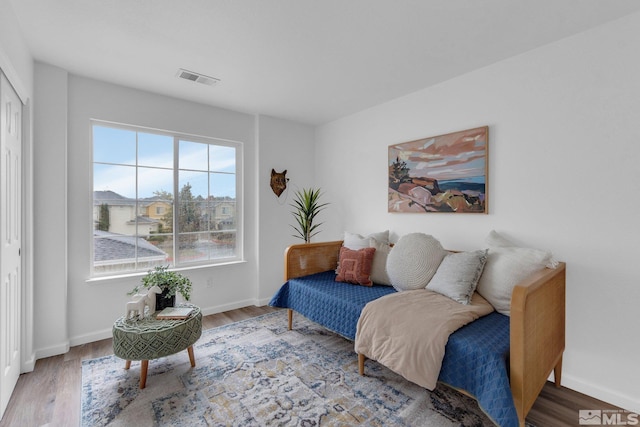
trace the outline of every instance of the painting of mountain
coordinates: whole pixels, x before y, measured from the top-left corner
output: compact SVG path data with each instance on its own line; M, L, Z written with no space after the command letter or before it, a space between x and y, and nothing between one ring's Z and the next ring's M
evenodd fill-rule
M388 183L388 212L414 212L487 213L488 143L488 126L481 127L389 146Z

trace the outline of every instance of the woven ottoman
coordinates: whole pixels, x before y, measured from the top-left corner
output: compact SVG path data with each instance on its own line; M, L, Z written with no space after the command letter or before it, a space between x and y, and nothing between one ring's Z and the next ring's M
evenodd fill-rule
M141 360L140 389L145 388L149 360L160 358L177 353L186 349L189 355L191 366L195 368L195 359L193 351L193 344L201 337L202 327L202 316L201 311L198 307L190 305L181 305L193 308L193 310L186 319L173 320L157 319L152 315L140 320L127 319L123 316L116 321L113 326L113 344L114 354L126 361L125 369L129 369L132 360Z

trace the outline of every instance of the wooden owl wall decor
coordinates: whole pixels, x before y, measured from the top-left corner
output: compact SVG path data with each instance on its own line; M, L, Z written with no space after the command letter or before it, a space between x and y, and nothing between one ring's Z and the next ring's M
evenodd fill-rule
M279 173L272 169L271 176L270 185L275 194L279 197L286 188L286 186L288 179L286 176L287 170L282 171L284 172Z

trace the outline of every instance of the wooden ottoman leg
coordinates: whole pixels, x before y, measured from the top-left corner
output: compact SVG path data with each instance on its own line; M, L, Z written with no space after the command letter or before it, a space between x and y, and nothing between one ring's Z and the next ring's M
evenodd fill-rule
M187 348L191 365L191 367L195 367L196 366L194 354L193 347L192 345Z
M288 330L292 330L293 312L293 310L292 309L288 309Z
M362 376L364 376L365 368L365 360L366 358L364 354L358 354L358 358L359 374Z
M146 386L147 371L148 369L149 360L142 360L141 364L140 383L140 389L144 389Z
M130 360L126 360L125 366L125 370L126 370L130 369L131 363L131 361Z

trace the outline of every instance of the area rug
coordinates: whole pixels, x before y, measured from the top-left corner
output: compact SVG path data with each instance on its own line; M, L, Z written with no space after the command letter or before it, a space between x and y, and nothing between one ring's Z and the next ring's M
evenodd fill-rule
M366 376L360 376L352 342L332 333L299 315L295 318L293 331L287 331L286 309L269 314L205 331L194 347L197 367L191 368L186 351L167 357L150 361L145 389L139 390L140 363L134 362L129 370L124 370L125 360L110 356L84 361L82 368L82 395L81 426L354 426L490 426L494 425L472 399L440 383L432 393L410 382L373 361L366 361Z

